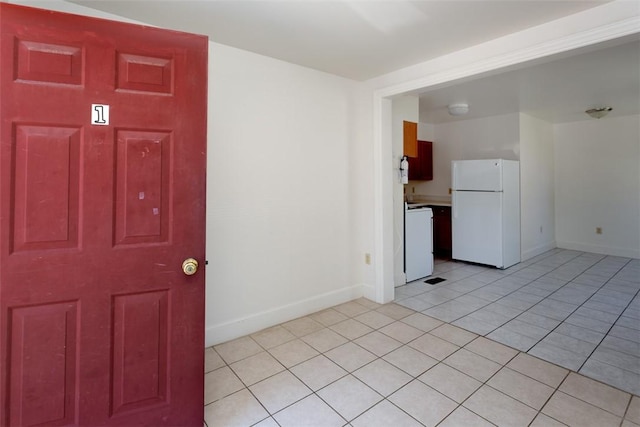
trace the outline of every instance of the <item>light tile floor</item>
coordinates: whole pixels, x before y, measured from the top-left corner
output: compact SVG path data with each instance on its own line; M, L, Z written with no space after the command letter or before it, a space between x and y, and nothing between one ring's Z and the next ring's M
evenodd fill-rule
M379 305L363 298L206 349L205 386L205 421L208 426L322 426L491 426L640 426L639 367L640 261L562 250L555 250L503 271L453 262L438 262L434 275L448 280L434 286L417 281L396 289L396 303Z
M396 303L470 331L637 395L640 391L640 260L606 256L596 254L556 249L505 270L500 270L458 262L438 261L433 276L448 279L432 287L421 280L396 289Z

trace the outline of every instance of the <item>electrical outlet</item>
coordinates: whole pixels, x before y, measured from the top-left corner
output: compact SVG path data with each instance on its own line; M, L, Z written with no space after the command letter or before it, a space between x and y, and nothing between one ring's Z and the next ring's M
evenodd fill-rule
M602 234L602 228L600 227L596 227L596 234Z
M365 253L365 262L368 266L369 265L371 264L371 255L369 253Z

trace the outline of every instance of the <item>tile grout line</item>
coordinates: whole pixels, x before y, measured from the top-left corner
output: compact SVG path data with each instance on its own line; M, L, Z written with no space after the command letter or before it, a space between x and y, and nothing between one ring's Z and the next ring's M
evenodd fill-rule
M616 319L609 328L600 341L596 346L591 352L585 361L583 362L578 371L583 368L586 363L600 346L605 339L609 336L609 334L623 314L629 307L635 298L640 294L640 290L637 290L633 297L621 312ZM600 362L608 364L606 365L615 366L609 364L605 362ZM620 368L619 369L625 370L627 369ZM589 328L584 328L587 329ZM625 352L620 352L623 353Z
M444 323L426 331L416 328L422 332L422 334L406 343L401 342L401 346L382 355L371 361L351 372L348 373L352 375L358 380L362 382L362 381L352 373L367 366L378 360L382 360L384 362L389 363L395 368L409 376L412 379L394 391L387 396L381 395L383 399L379 402L375 403L372 407L368 408L362 413L355 417L354 420L383 401L386 401L413 419L420 424L423 425L422 423L402 408L396 405L393 401L389 400L389 396L393 395L414 381L418 381L448 399L453 401L447 396L434 389L427 384L425 384L418 378L425 373L442 362L437 360L437 363L426 370L415 376L414 375L391 363L384 360L384 356L385 356L405 346L410 348L420 353L430 357L424 353L408 345L412 342L428 334L435 337L436 336L428 333L447 323ZM408 326L413 327L413 326L401 321L410 316L420 312L410 309L414 313L412 313L399 319L394 319L395 322L400 322ZM461 405L454 401L458 405L437 424L439 424L443 421ZM349 341L366 351L370 352L369 350L363 347L354 340ZM379 330L385 327L383 326L373 331L378 331L388 337L395 340L396 339ZM371 388L369 385L363 382L365 386ZM350 423L352 420L347 422Z
M568 377L569 376L571 371L567 370L568 371L564 376L562 380L558 384L541 407L538 413L538 414L542 413L544 415L550 418L563 424L560 420L558 420L553 417L542 412L542 411L552 398L557 392L561 392L560 387ZM560 365L555 365L558 366Z
M481 382L481 386L479 387L462 401L458 404L471 412L493 424L495 424L475 412L471 409L462 405L467 401L478 391L485 385L490 388L501 394L510 398L536 411L536 414L528 425L530 425L537 417L541 410L544 405L538 410L519 400L514 397L507 394L495 388L487 383L499 372L507 366L507 364L517 357L523 351L517 350L517 353L512 357L484 382ZM469 375L459 370L454 367L450 367L453 369L464 374L465 375L469 376ZM535 381L539 382L539 381L526 375L524 375ZM555 393L555 389L553 394L551 394L549 398ZM481 354L477 356L483 357ZM448 367L449 365L444 364ZM470 349L466 351L471 351ZM505 344L500 344L503 345ZM442 363L444 362L439 362Z
M610 277L586 300L575 309L568 315L556 326L546 334L540 339L532 346L527 351L529 351L553 332L559 327L573 314L585 304L611 280L615 275L615 274ZM597 262L593 264L588 268L581 273L576 276L570 281L557 290L553 292L548 296L544 299L549 298L549 297L572 282L578 277L585 272L602 261L607 257L603 257ZM599 344L598 344L586 358L575 372L578 372L590 357L593 353ZM604 335L600 342L605 338L608 332L604 334ZM573 353L575 352L567 349L563 349ZM622 268L622 267L615 273L617 274ZM613 327L613 323L611 327L609 330ZM591 330L590 328L585 328ZM570 337L576 339L578 338Z
M555 327L528 349L526 353L534 347L545 338L552 332L553 332L564 323L566 319L576 312L579 308L583 307L586 303L590 301L592 297L605 287L615 276L627 266L631 263L631 259L628 259L622 266L618 268L616 272L609 277L607 279L595 292L593 292L591 296L581 304L574 310L563 320ZM608 335L611 330L623 314L629 307L637 296L640 294L640 290L638 290L630 300L625 307L620 313L616 319L612 324L598 344L596 346L586 358L585 360L577 370L569 369L568 370L577 374L579 374L579 371L590 358L592 354L593 354ZM554 294L573 282L575 279L607 258L608 257L604 256L577 275L572 279L564 285L559 288L544 298L541 302L550 297ZM612 386L610 385L589 377L586 377L592 380L610 387ZM546 273L545 275L550 273L566 264L571 261L569 261ZM620 389L618 389L626 393L630 393L633 397L636 394ZM518 290L522 289L522 287L514 291L509 294L505 295L505 297ZM509 322L506 323L493 330L494 331ZM571 338L582 341L577 338L568 336ZM563 349L573 353L575 352L567 349ZM556 301L565 302L560 300L554 300ZM487 333L488 336L492 331ZM522 314L529 310L525 310ZM624 370L622 367L618 369ZM524 287L528 286L528 284L523 286ZM564 334L558 333L559 334L564 336ZM568 374L565 378L565 381L568 376ZM537 278L532 281L538 280ZM519 314L516 318L520 316ZM591 330L590 328L585 328ZM597 330L593 332L598 332ZM606 363L605 361L601 363ZM577 400L582 400L581 398ZM584 402L589 404L589 402Z
M497 302L518 291L527 286L533 282L539 279L560 268L572 260L581 256L577 255L571 259L571 260L557 266L551 270L540 276L524 284L510 292L502 296L498 299L493 301L488 301L490 303L451 321L446 323L451 323L478 311L483 308L487 306ZM523 270L533 265L534 264L528 264L528 265L511 273L505 275L491 282L489 282L480 287L470 291L464 292L459 296L452 299L439 304L437 304L430 308L436 307L443 304L448 302L453 301L458 298L464 296L493 284L501 279L506 278L512 276L518 272ZM578 275L574 276L572 280L579 276L598 262L604 258L601 258L600 260L591 265L580 273ZM550 294L543 298L543 300L547 298L552 294L556 292L571 282L572 281L567 281L562 287L554 291ZM473 275L485 273L483 272L479 272L458 280L470 279ZM534 306L538 304L542 300L530 307L526 310L522 311L517 317L527 311ZM542 258L545 259L555 256L551 253L548 257ZM421 312L425 315L424 311L427 311L428 309ZM478 297L476 297L482 299L484 298ZM427 293L432 291L428 291ZM509 320L513 320L513 318Z
M632 393L631 397L628 402L623 415L622 417L622 421L620 425L622 426L622 425L626 419L628 414L631 407L631 404L633 400L635 395L633 394ZM638 398L637 396L636 398ZM631 422L633 422L632 420Z
M546 416L555 420L554 418L548 415L543 413L542 410L556 392L560 391L559 389L562 384L566 379L570 375L571 371L565 368L567 371L563 378L553 390L553 391L541 406L539 410L522 401L506 393L501 390L495 388L488 384L490 380L505 368L513 370L513 369L506 366L513 360L521 353L528 354L520 350L514 349L518 352L502 365L501 363L501 367L485 381L481 382L481 386L473 392L466 398L458 404L458 407L462 406L466 409L491 423L490 421L468 408L463 405L466 401L474 395L481 387L485 385L489 387L497 392L514 400L536 411L536 415L529 424L533 423L539 414L542 413ZM448 367L457 371L464 375L469 376L474 379L478 380L477 379L462 371L461 371L455 367L448 365L443 362L446 358L438 362L438 364L442 363ZM544 385L548 386L548 384L543 383L537 379L529 376L518 371L514 369L514 371L534 381ZM462 347L450 354L447 358L459 351L460 349L465 348L466 350L466 345L476 340L478 338L483 336L480 335ZM467 349L467 351L471 352L476 355L499 364L499 363L487 358L484 356ZM588 402L584 402L592 406L595 406ZM430 368L429 370L438 365L437 364ZM424 384L426 385L432 388L429 384ZM440 421L443 422L447 417ZM507 347L512 348L512 347L504 345ZM422 381L416 377L419 381L423 382ZM505 344L497 343L503 345Z
M422 375L435 367L440 364L442 364L457 371L459 370L444 363L444 360L457 352L462 348L466 348L466 345L476 340L481 336L488 340L485 335L481 335L472 331L470 332L477 336L472 340L460 346L455 343L451 343L459 347L456 350L441 360L438 360L436 364L432 366L428 369L421 373L415 376L405 371L401 368L391 364L395 368L402 372L406 374L411 378L407 383L390 393L386 397L380 393L377 392L377 390L373 389L366 383L362 380L356 376L352 373L379 360L388 363L383 357L398 349L405 347L414 348L409 346L410 343L428 334L431 336L438 338L450 343L452 342L446 339L429 333L447 324L451 326L465 330L465 328L454 325L450 322L445 322L439 319L433 318L443 323L427 331L417 328L421 333L420 335L414 338L407 342L396 340L393 336L389 335L382 331L382 329L389 325L394 323L399 322L405 325L415 328L414 326L403 322L403 320L412 315L419 313L426 316L432 317L426 314L408 307L404 307L396 302L394 303L412 312L411 314L398 318L388 316L393 320L392 322L381 326L376 328L372 326L372 330L360 336L368 335L373 332L378 332L391 339L393 339L399 342L400 346L382 355L374 354L377 357L354 370L350 372L345 369L340 365L335 362L329 357L325 354L333 349L349 343L352 343L363 349L368 352L370 352L369 350L363 347L358 343L355 342L355 339L361 338L359 337L352 339L345 336L336 331L333 331L330 327L321 322L319 322L324 330L329 330L334 332L340 336L346 338L347 342L331 348L324 352L319 352L319 354L313 357L321 355L323 356L341 368L345 370L346 374L331 382L325 385L321 388L315 391L311 389L292 372L289 367L284 366L280 360L275 359L278 363L284 370L276 373L265 378L257 382L256 384L267 379L279 374L282 372L287 371L297 379L303 383L311 392L311 393L301 398L278 410L274 415L310 396L315 395L323 402L331 408L337 414L344 420L347 420L331 406L318 395L317 392L342 379L350 375L354 377L358 381L374 391L383 398L374 404L370 407L366 408L363 412L353 417L353 420L347 422L347 424L356 419L383 401L386 401L402 411L413 419L416 419L389 400L388 397L396 393L403 388L408 384L416 380L433 390L444 396L448 399L453 400L452 399L418 379ZM530 408L530 406L523 402L509 395L491 387L488 383L496 374L506 367L507 364L521 353L528 354L520 349L517 353L504 364L500 364L501 366L498 370L489 377L486 381L482 382L480 387L464 400L460 403L453 401L457 404L455 408L439 421L439 424L445 420L454 412L465 402L480 388L485 385L490 387L498 392L515 400L516 401L521 403ZM274 417L264 406L262 402L258 399L244 382L240 379L236 373L231 367L220 355L215 348L212 348L223 362L223 366L204 373L205 375L223 367L227 367L232 371L234 375L240 382L250 393L253 397L269 415L265 418L258 422L261 422L271 417L277 425L278 424ZM595 295L601 290L618 274L632 261L628 260L612 275L600 286L598 287L596 291L592 293L590 297L581 304L566 317L565 316L565 320L572 314L591 300L591 298ZM533 282L568 264L573 260L580 257L582 255L576 255L570 260L556 267L542 275L534 279L514 290L503 296L494 302L498 301L516 292L529 285ZM640 292L639 289L631 298L629 302L616 318L612 325L604 335L604 336L596 346L596 347L587 358L587 361L593 353L600 345L604 339L622 316L629 307L633 302ZM602 257L596 262L592 264L580 273L575 276L571 280L567 282L559 288L555 290L550 294L546 296L540 302L544 301L547 298L564 288L568 285L573 283L573 280L595 266L599 263L603 261L606 257ZM462 296L467 295L479 289L481 289L489 285L494 283L499 280L509 277L526 268L536 264L534 263L526 266L509 274L499 278L487 283L480 287L463 293L459 296L453 299L454 300ZM355 319L357 316L375 311L380 314L386 316L386 314L376 310L381 306L373 307L362 306L367 310L366 311L355 316L347 315L347 320L351 319L364 325L371 328L368 324ZM540 410L532 409L536 410L536 415L533 420L541 413L542 413L542 409L549 401L559 390L559 387L565 382L569 374L568 372L560 383L554 390L546 401L545 401ZM313 332L302 336L298 336L293 333L294 337L289 340L284 342L278 345L282 345L297 339L300 340L310 346L310 344L301 339L309 335L315 333ZM248 337L253 341L265 352L270 356L275 358L266 347L258 342L253 338L249 335ZM621 418L624 420L627 413L630 407L634 394L625 391L632 396L629 401L625 410L625 415ZM560 325L564 323L564 319L559 324L550 331L542 338L537 342L541 341L552 332L556 330ZM471 278L475 275L485 273L484 272L477 272L463 278L456 280L459 281L466 279ZM518 317L529 310L527 309L511 319L509 321L514 319ZM486 358L485 356L476 353L470 350L467 350L480 357ZM485 305L469 313L470 314L475 312L487 306ZM541 259L543 260L554 256L556 254L551 254L548 256ZM307 361L302 361L291 367L294 367L306 362ZM235 362L237 362L256 355L252 355L241 359ZM220 400L228 396L224 396L210 404ZM416 349L414 349L422 354L426 354ZM424 293L433 292L435 289L432 290ZM315 347L311 346L314 350L318 351ZM589 402L582 401L592 406ZM469 375L461 371L460 372L465 375ZM578 371L568 370L574 372L578 373ZM477 414L476 414L483 419L485 418ZM408 297L412 298L418 295ZM565 301L555 300L556 301L564 302ZM345 314L339 311L338 312L344 315ZM537 381L534 377L532 380ZM490 300L488 305L492 303ZM582 367L586 361L580 366ZM465 409L470 410L466 406ZM504 345L504 344L498 342L499 344ZM470 411L474 414L476 412ZM306 315L301 317L307 317ZM560 280L565 280L563 279L557 279ZM537 302L534 306L538 304ZM204 423L206 426L206 421ZM594 379L589 378L590 380ZM609 386L611 385L605 384ZM618 388L614 386L614 388ZM234 392L233 394L238 392ZM500 325L503 326L504 324ZM581 399L575 398L581 400Z
M323 352L319 352L319 354L313 357L323 356L328 359L332 363L339 367L347 373L341 376L333 381L316 390L311 389L306 383L293 372L290 371L289 368L284 367L297 379L308 388L312 393L292 403L281 409L277 413L278 413L293 405L310 396L310 395L314 395L323 402L335 412L344 420L349 424L354 420L349 421L332 406L324 399L318 394L318 391L322 390L348 376L351 376L368 388L375 392L377 394L382 397L382 400L377 402L372 406L367 408L361 413L354 417L353 419L357 418L372 408L380 403L381 401L386 400L388 401L387 397L381 394L376 390L372 388L357 377L353 373L348 371L338 364L325 354L329 351L340 346L340 345ZM360 323L361 323L371 328L371 326L357 320L356 317L360 316L367 313L374 311L383 315L385 313L379 313L376 309L380 307L372 308L366 307L367 311L358 314L354 316L347 316L348 318ZM349 343L356 345L366 351L371 353L369 350L363 347L358 343L355 342L355 339L361 338L359 336L353 340L343 335L336 331L333 331L348 340L347 343L340 344L343 345ZM395 349L389 352L385 353L382 357L375 354L376 358L372 360L357 368L356 371L378 360L383 360L384 362L383 356L395 351ZM378 328L372 328L372 331L368 332L362 336L370 334L371 332L378 331L388 337L393 339L379 330L383 328L388 325L384 325ZM396 368L410 376L414 379L417 379L417 377L413 377L411 374L407 373L401 369L396 367ZM410 316L408 315L396 320L394 318L392 323L400 321L403 318ZM311 333L303 336L297 337L298 340L313 333ZM323 324L324 329L330 329L330 327ZM297 366L306 362L304 361L293 366ZM404 387L404 385L392 393L392 394ZM274 414L270 414L268 410L267 411L272 418ZM424 332L421 336L425 335L428 332ZM257 396L253 396L258 400ZM390 400L389 403L394 404ZM316 351L319 351L312 346ZM404 342L403 345L407 345ZM397 408L401 410L403 408ZM415 312L410 314L410 315L415 313ZM397 348L401 348L401 346ZM307 359L310 360L312 359ZM391 365L394 366L396 365ZM406 414L409 415L411 414Z
M353 340L347 337L343 337L349 341L343 344L351 343L376 356L376 358L370 361L359 367L352 372L347 371L344 367L340 366L329 357L324 354L327 352L320 353L320 355L324 356L333 363L334 363L346 372L346 374L335 380L327 384L321 388L317 390L311 390L313 395L315 395L323 402L335 412L344 420L349 424L356 419L371 409L379 404L383 401L386 401L394 406L406 414L410 417L415 420L415 418L408 413L402 408L399 407L389 400L388 396L384 396L364 382L361 379L354 375L354 372L379 360L389 363L384 360L383 357L404 346L408 346L409 343L401 343L402 345L395 349L388 352L381 356L373 353L359 344L355 340L361 337L369 334L376 331L390 338L395 340L393 337L392 338L379 330L383 328L388 325L384 325L378 328L372 328L372 331L353 339ZM343 415L339 413L326 401L316 392L325 389L325 388L350 375L365 386L373 391L377 394L383 399L375 403L370 407L368 407L361 413L357 415L351 420L347 420ZM410 376L413 379L403 385L396 390L389 394L389 396L397 392L403 388L408 384L414 380L417 380L418 378L392 364L390 364L397 369L406 374ZM371 326L357 320L356 317L369 312L373 311L377 312L375 308L368 309L368 311L349 318L355 321L363 324L371 328ZM416 311L412 309L413 313L396 320L395 318L393 323L396 322L402 322L402 318L403 319L411 315L416 313ZM414 340L419 338L427 334L429 332L421 331L423 332L420 336L415 338ZM298 402L303 399L301 399L286 407L288 407ZM302 380L296 376L301 382L306 385ZM338 331L333 331L342 336ZM292 372L291 372L294 376L296 375ZM326 352L333 350L331 349ZM418 423L422 424L417 420ZM280 410L287 409L284 408Z
M452 324L456 321L461 319L473 313L477 312L491 304L496 303L501 300L520 290L525 287L539 279L556 270L571 261L571 260L556 267L542 275L534 279L514 290L502 296L498 299L494 301L490 301L487 305L480 307L477 309L447 323ZM517 318L521 315L528 311L533 307L543 301L551 295L570 283L572 281L568 281L562 286L543 298L542 300L528 308L527 310L524 310L516 316L501 324L495 328L484 334L482 336L486 336L491 333L505 325L511 321ZM462 296L469 294L492 284L495 282L507 277L511 276L516 273L530 266L529 264L528 266L509 274L505 275L505 276L488 283L483 286L468 292L464 293L458 297L451 300L450 301L454 301L456 299ZM592 264L586 269L579 274L574 277L574 279L586 271L598 262ZM543 337L530 347L527 352L540 341ZM430 308L436 307L445 303L449 301L441 303L436 305ZM572 260L579 257L581 255L576 255ZM552 253L549 257L553 257ZM475 274L481 274L480 272ZM546 257L542 259L549 258ZM481 299L481 297L476 297ZM422 313L426 315L423 311ZM496 314L501 314L500 312ZM472 276L466 277L468 278Z
M497 327L483 335L485 337L496 330L504 326L512 320L516 319L521 315L529 311L529 310L548 298L550 298L555 301L563 302L565 301L556 300L550 297L554 294L573 282L576 278L583 274L590 269L607 258L607 256L603 256L596 261L592 263L581 271L559 288L555 290L545 297L540 301L506 322ZM629 264L631 260L624 263L625 264L618 269L615 274L610 277L586 300L570 313L557 325L553 329L548 332L541 338L537 340L535 344L531 345L526 351L527 353L534 347L543 340L552 332L564 323L566 319L576 312L580 308L591 299L591 297L599 291L618 273L627 265ZM492 301L495 303L520 290L527 286L533 282L542 278L564 266L577 258L578 258L582 255L576 255L576 256L542 275L536 278L507 294L495 301ZM488 304L456 319L455 319L450 322L446 322L451 324L456 321L480 310L490 304ZM463 296L471 293L476 290L481 289L501 279L496 279L494 282L490 282L483 286L474 290L464 293L459 296ZM504 277L508 277L528 267L523 268L514 272ZM583 363L579 369L581 369L595 349L592 352ZM546 259L553 256L552 254L542 259ZM460 297L456 297L450 301L452 301ZM573 353L571 350L564 349ZM473 275L466 277L469 278L473 276ZM435 306L437 306L445 303L442 303ZM612 325L609 330L614 326ZM601 341L606 337L606 333L605 336ZM480 272L475 274L481 274Z
M581 304L574 310L563 320L536 343L527 350L527 353L534 347L550 334L558 328L573 314L591 300L591 298L601 290L621 271L632 261L629 259L613 274L586 300ZM624 312L629 306L640 292L639 289L634 295L609 328L603 335L599 342L585 359L580 366L576 370L570 369L570 371L578 373L583 368L586 363L608 335L611 330L615 325ZM607 257L605 256L585 270L569 282L550 294L545 299L549 297L561 289L570 284L578 277L604 260ZM559 347L560 349L568 351L571 353L578 354L570 350ZM598 382L610 386L612 385L607 384L589 377L587 377ZM599 333L603 332L595 331L586 327L581 327L581 328L590 330ZM581 341L585 341L575 337L567 336L569 337ZM557 332L559 335L566 336L559 332ZM625 369L614 366L619 369L623 370ZM623 391L630 393L624 390Z
M626 414L632 400L635 395L632 393L622 390L600 381L586 376L577 372L569 370L569 373L565 377L558 387L556 391L564 394L572 398L599 409L618 418L621 418L621 423L623 423L626 417ZM630 395L623 415L618 415L614 413L607 409L601 407L585 400L568 392L559 389L562 385L568 378L572 372L578 375L582 376L590 381L593 381L606 386L615 388L615 389L624 393Z
M363 382L357 376L353 375L353 372L350 372L345 370L346 374L327 384L321 388L317 390L313 391L315 390L309 389L311 393L302 398L297 400L298 401L293 402L285 407L278 410L278 412L271 414L254 393L250 390L249 386L248 386L240 379L232 368L225 362L225 364L234 374L238 379L251 394L260 404L265 410L266 413L270 415L264 419L270 418L273 418L274 415L295 404L308 397L313 394L314 395L315 395L335 412L344 420L348 423L350 423L350 421L345 418L339 413L327 402L320 396L317 392L346 377L350 375L352 376L358 381L365 385L366 387L371 388L369 385ZM408 373L401 369L396 367L398 369L402 372L404 372L409 375L412 379L412 380L400 387L392 393L390 395L394 393L395 393L403 388L408 384L413 381L416 380L428 387L432 389L436 392L442 395L448 399L451 400L448 396L444 395L440 392L438 390L434 389L427 384L424 384L420 379L419 381L418 377L432 368L443 362L444 361L438 361L438 363L417 376L414 376ZM371 389L375 392L382 397L382 400L375 403L373 406L366 408L363 412L359 414L355 417L353 418L355 419L363 414L372 408L377 405L383 400L387 401L414 419L416 419L415 418L389 400L387 396L382 395L375 390ZM420 336L415 338L407 343L402 343L403 345L397 348L401 348L403 346L408 346L409 343L427 334L428 334L437 338L440 338L433 335L429 334L430 331L438 328L442 326L443 325L439 325L429 331L421 331L423 332ZM378 360L383 360L384 355L390 354L392 352L396 350L397 349L395 349L388 352L381 356L376 355L377 358L373 360L358 368L359 369L372 363ZM283 366L283 367L306 386L309 388L305 383L292 372L288 368ZM416 313L413 309L413 313L410 314L399 319L394 319L394 322L400 322L405 318ZM321 355L325 357L333 363L335 363L329 357L324 354L327 352L322 352L315 356L313 357L317 357ZM267 348L265 347L261 344L256 341L256 345L257 343L263 350L264 351L270 354ZM463 405L460 404L456 404L458 405L453 409L453 411L445 416L442 421L448 417L449 415L459 407ZM277 373L265 378L258 382L260 382L266 380L284 371L281 371ZM353 344L357 345L367 351L370 351L365 348L349 339L348 343L349 342L352 342ZM373 331L378 331L386 326L387 325L385 325L375 329L374 327ZM295 339L301 339L305 336L312 334L313 332L312 333L294 338ZM367 312L359 314L358 315L354 317L349 317L354 320L356 319L354 318L362 314L364 314ZM390 338L395 339L392 337L390 337L383 332L379 332ZM366 312L375 311L377 311L374 309L370 309ZM256 355L253 355L246 358L238 360L239 361L243 360ZM457 350L452 353L453 354L463 347L459 347ZM303 361L296 365L294 366L296 366L305 362ZM323 325L326 330L328 327ZM263 419L258 422L258 423L263 421L265 420ZM254 341L256 340L251 337L250 338ZM457 369L453 367L450 368L458 370ZM485 356L478 355L478 356L483 357ZM466 376L468 374L462 373ZM234 394L238 392L235 392L231 394ZM445 341L449 342L450 341L444 340ZM278 361L278 363L280 363L281 364L282 363ZM395 367L396 366L392 364L392 366L394 366ZM425 353L419 352L423 354ZM444 364L447 366L449 365ZM343 369L345 368L340 367ZM456 403L458 402L453 401ZM447 323L442 323L445 324ZM475 339L478 337L474 338ZM329 351L332 349L328 350ZM451 355L447 356L448 357ZM341 365L336 365L339 366ZM467 409L469 408L464 408Z
M589 298L579 305L557 325L525 351L528 353L535 346L546 338L550 333L555 331L559 327L573 314L591 300L591 298L601 290L618 274L627 266L631 263L632 259L628 259L612 274L608 277L606 281L595 290L589 297ZM602 256L596 261L591 263L579 273L559 288L552 292L533 306L514 317L513 318L483 335L486 336L497 329L507 324L512 320L517 318L524 313L529 311L529 309L550 297L557 292L564 288L568 285L572 284L582 285L579 283L574 283L574 280L607 259L607 256ZM600 341L582 363L580 367L576 370L570 370L578 373L579 371L590 358L604 340L628 307L630 306L640 291L640 289L630 300L624 309L620 313L615 321L611 325ZM582 255L578 255L567 261L535 279L495 301L496 302L505 297L512 294L525 287L537 280L568 264L577 258L578 258ZM490 284L501 279L497 279L477 289L481 289ZM572 350L560 348L573 354ZM546 259L553 256L552 254L542 259ZM465 295L475 291L475 290L462 294ZM470 313L479 311L484 306ZM568 337L581 341L580 338ZM555 301L563 302L565 301L557 300L550 298ZM451 321L447 323L451 324L456 320ZM460 317L462 318L468 315L467 315ZM515 273L521 270L517 270ZM584 328L590 330L590 328ZM472 275L467 277L472 277ZM455 300L457 297L452 300ZM511 276L509 275L505 277ZM561 335L565 335L558 333Z

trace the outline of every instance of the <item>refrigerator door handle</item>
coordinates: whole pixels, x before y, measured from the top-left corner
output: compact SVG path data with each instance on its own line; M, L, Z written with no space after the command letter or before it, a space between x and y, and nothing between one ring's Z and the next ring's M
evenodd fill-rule
M453 218L457 218L457 208L456 197L457 193L454 189L454 191L452 191L452 214Z

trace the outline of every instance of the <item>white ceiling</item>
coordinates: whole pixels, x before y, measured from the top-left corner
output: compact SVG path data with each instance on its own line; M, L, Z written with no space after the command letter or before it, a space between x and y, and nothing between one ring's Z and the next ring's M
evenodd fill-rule
M208 35L212 41L235 47L357 80L365 80L524 29L557 19L606 3L611 0L466 0L426 0L418 1L396 0L229 0L71 0L72 2L161 27Z
M163 0L68 0L75 3L161 27L208 35L211 41L239 48L356 80L364 80L515 32L601 5L609 0L426 0L418 1L396 0ZM609 46L537 65L451 84L446 87L420 94L420 122L439 123L457 119L446 114L446 106L457 101L470 104L470 112L465 119L522 111L553 122L589 119L584 112L587 108L610 104L614 109L610 116L640 113L640 45L637 38Z
M622 44L592 47L581 53L574 52L559 59L549 59L545 62L511 71L506 71L483 78L477 78L463 82L451 82L447 87L420 93L420 122L439 123L485 117L516 112L523 112L553 123L569 122L583 120L594 120L585 113L586 109L608 106L614 108L607 117L640 114L640 42L636 36L633 41L625 40ZM457 118L448 114L447 106L456 103L465 103L469 105L469 114Z

